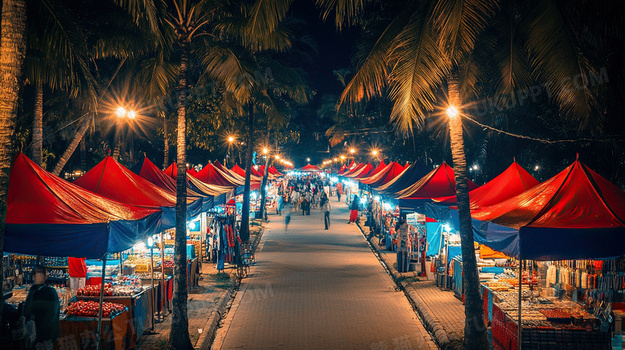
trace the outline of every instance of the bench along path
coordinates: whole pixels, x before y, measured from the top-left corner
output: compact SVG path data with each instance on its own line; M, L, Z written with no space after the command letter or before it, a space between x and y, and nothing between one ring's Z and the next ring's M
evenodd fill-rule
M336 203L336 197L332 197L331 229L324 231L323 218L319 208L312 208L310 216L303 216L301 212L291 214L290 225L285 233L284 216L292 210L291 206L286 207L282 216L272 215L256 255L256 265L252 267L252 275L244 280L223 327L217 333L212 349L433 349L437 348L401 291L396 291L394 284L372 252L355 224L348 224L348 211L345 203Z

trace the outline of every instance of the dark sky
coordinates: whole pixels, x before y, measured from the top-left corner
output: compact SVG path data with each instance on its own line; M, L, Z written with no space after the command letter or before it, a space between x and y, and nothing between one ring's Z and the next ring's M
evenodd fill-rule
M356 37L355 30L351 29L343 30L339 32L334 25L334 17L324 21L320 18L321 11L315 6L313 1L309 0L295 1L293 8L293 14L298 18L305 20L308 24L307 30L309 35L318 43L319 54L315 61L315 65L311 67L309 79L311 83L317 92L317 96L327 93L339 94L342 90L341 86L335 78L332 71L336 69L345 68L349 66L351 58L351 53L354 47Z

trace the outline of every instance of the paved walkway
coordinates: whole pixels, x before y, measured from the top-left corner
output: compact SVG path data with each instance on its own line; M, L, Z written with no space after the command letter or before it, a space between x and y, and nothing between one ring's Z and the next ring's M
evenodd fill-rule
M444 290L436 285L433 279L427 279L423 277L417 277L416 272L398 273L396 269L396 253L385 250L384 246L378 245L378 238L372 238L371 244L392 272L396 281L401 284L423 318L426 324L427 329L433 333L439 346L444 349L462 349L465 317L463 302L455 297L453 291ZM360 226L368 236L368 228L362 225ZM428 277L433 278L428 266Z
M243 280L239 291L223 327L217 333L212 349L437 349L435 344L401 291L397 290L395 285L372 252L355 224L347 224L348 212L344 203L336 203L336 197L331 197L333 208L330 231L323 230L322 216L318 208L312 209L310 216L302 216L301 212L293 213L287 232L284 226L284 217L272 215L256 256L256 263L249 278Z

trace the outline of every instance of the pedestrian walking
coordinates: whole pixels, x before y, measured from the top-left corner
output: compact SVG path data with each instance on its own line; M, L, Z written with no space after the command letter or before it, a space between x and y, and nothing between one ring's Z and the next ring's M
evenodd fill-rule
M324 220L325 230L328 230L330 225L330 213L331 207L329 199L326 197L322 197L321 202L322 200L321 209L322 211L324 216Z
M276 209L277 214L280 215L281 215L282 210L283 206L284 200L282 196L283 195L278 195Z
M285 223L284 221L285 227L285 233L287 233L288 227L290 223L291 219L291 214L293 213L289 211L285 216Z
M359 199L358 195L354 195L350 207L350 215L348 224L349 223L355 222L357 221L359 205Z
M291 198L294 208L295 211L298 211L299 209L300 202L301 198L299 191L295 190L292 195L292 198Z

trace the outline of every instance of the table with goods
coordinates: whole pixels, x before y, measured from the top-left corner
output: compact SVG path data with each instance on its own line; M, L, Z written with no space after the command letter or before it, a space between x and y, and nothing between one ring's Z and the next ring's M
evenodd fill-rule
M602 331L601 326L602 322L585 303L557 297L545 291L539 292L539 278L537 274L524 271L521 293L521 321L522 329L521 336L523 349L609 349L611 333ZM519 286L518 271L506 269L504 273L496 274L492 279L482 282L485 318L490 322L494 349L517 349L518 345L519 297Z
M60 326L61 338L64 339L64 343L70 343L76 346L77 349L95 349L97 344L97 330L99 311L99 302L94 300L79 300L69 304L64 310L60 320ZM109 350L119 350L133 348L135 343L132 318L131 318L127 307L122 304L114 302L104 302L102 309L102 324L100 342L100 349Z

